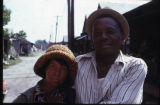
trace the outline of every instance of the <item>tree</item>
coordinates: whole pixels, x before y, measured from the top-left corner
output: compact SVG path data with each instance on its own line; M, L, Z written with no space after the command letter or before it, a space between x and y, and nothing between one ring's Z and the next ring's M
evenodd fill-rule
M22 29L20 32L19 30L18 36L21 38L25 39L27 36L26 35L26 31L25 33Z
M11 10L6 8L4 4L3 6L3 26L7 25L10 20L10 18Z
M9 38L10 34L8 28L4 28L6 29L3 29L3 34L4 36L8 36Z
M26 32L25 32L22 30L17 33L11 34L11 38L16 39L24 39L28 36L26 36Z

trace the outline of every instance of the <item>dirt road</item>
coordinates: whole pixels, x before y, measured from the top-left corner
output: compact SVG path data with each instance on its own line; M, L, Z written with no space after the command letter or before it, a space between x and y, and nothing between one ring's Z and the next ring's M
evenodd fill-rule
M7 69L4 69L3 72L3 78L7 84L7 89L8 91L6 97L5 95L4 103L12 103L13 100L22 92L23 92L29 88L35 85L41 78L34 74L33 67L36 61L43 53L43 52L40 53L36 55L38 56L32 57L20 57L22 60L22 62L16 65L12 66Z

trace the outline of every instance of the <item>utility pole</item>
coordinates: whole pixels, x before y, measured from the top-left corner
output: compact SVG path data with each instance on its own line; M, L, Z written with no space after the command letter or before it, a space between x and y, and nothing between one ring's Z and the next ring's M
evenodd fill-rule
M71 0L71 48L73 51L74 39L74 0Z
M55 42L56 44L56 40L58 28L58 18L62 16L53 16L56 17L56 24L55 37ZM53 33L52 30L49 38L49 42L50 42L53 36L52 37ZM53 29L53 25L52 24L51 29Z
M72 1L68 0L68 45L71 50L73 50L73 46L74 34L74 0L70 0Z
M68 1L68 47L71 48L71 37L70 39L71 35L71 29L70 24L71 26L71 21L70 17L71 19L70 12L70 0L66 0Z
M55 44L56 42L57 33L58 23L58 17L60 16L57 16L56 26L56 30L55 39Z

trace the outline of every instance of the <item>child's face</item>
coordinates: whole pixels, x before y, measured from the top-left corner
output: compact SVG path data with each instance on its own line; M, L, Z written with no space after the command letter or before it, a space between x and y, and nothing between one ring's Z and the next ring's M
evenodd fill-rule
M57 87L61 85L62 83L63 85L63 83L66 78L68 73L67 68L67 67L61 64L55 60L51 60L49 63L49 64L46 69L46 79L49 84L55 87Z

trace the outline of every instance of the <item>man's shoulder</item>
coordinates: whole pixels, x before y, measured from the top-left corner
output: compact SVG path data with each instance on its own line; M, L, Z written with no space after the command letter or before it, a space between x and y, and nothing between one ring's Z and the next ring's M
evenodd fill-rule
M141 58L129 55L124 55L124 59L128 62L129 61L133 62L137 62L138 64L138 62L145 63L145 61Z
M147 65L145 61L141 58L129 55L124 55L123 57L126 64L134 66L140 66L147 67Z
M76 57L76 61L79 62L81 59L90 58L92 57L94 52L88 52L90 53L83 54Z
M124 67L129 68L125 70L128 71L135 72L139 73L137 72L142 73L142 75L146 76L148 69L148 67L145 61L141 58L133 56L129 56L127 55L126 57L126 54L124 58L127 59L125 64L127 65ZM128 73L131 74L133 73Z

